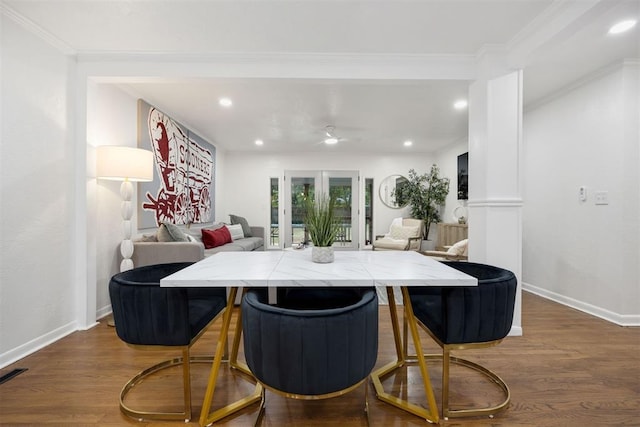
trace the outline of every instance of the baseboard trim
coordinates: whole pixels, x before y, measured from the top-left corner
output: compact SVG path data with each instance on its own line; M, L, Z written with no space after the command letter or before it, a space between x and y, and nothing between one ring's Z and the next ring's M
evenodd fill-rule
M102 319L107 316L111 314L112 314L112 309L111 305L108 305L96 311L96 319L98 320Z
M594 305L563 295L523 282L522 287L523 290L539 296L594 316L621 326L629 327L630 326L640 326L640 314L636 315L622 315Z
M523 336L523 331L522 326L518 326L512 325L511 329L508 335L509 336Z
M77 322L71 322L46 334L36 338L28 342L0 355L0 368L3 368L22 359L27 356L45 347L78 330Z

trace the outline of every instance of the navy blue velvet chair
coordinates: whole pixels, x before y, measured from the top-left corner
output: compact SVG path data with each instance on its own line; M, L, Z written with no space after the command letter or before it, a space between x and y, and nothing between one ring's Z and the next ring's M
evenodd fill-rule
M244 296L242 302L242 318L245 359L255 378L267 389L283 396L298 399L320 399L340 396L355 389L367 380L377 360L378 338L378 299L374 289L305 289L301 292L281 293L278 305L269 305L260 293L250 289ZM264 412L265 397L264 392L256 423L259 423ZM368 419L367 391L365 391L365 411Z
M145 350L164 350L173 349L182 351L182 357L164 361L144 370L129 380L124 386L120 395L120 408L124 414L137 419L191 420L190 362L213 362L211 357L190 357L190 348L214 321L224 312L226 305L226 290L222 288L160 288L161 279L188 266L193 263L173 263L146 266L140 267L114 275L110 280L109 289L116 331L119 338L133 348ZM175 365L183 365L184 412L152 412L135 410L125 404L125 398L134 386L152 374Z
M452 267L478 279L478 287L408 287L413 312L419 324L436 342L443 350L442 355L425 355L429 359L442 359L442 418L485 415L492 415L506 408L510 400L510 390L501 378L487 368L468 360L451 356L451 350L476 349L498 345L508 334L512 325L517 285L517 279L511 271L489 265L467 262L450 261L444 263ZM502 390L505 398L501 403L485 408L451 409L449 403L449 374L450 362L466 366L486 376Z

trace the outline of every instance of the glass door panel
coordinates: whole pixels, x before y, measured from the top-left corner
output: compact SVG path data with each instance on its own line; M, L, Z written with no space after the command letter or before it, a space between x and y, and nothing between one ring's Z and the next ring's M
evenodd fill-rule
M364 245L371 245L373 240L373 189L374 187L372 178L365 178L365 213L364 217L365 221L365 232Z
M309 243L310 239L304 224L304 212L307 199L312 198L318 199L322 194L334 197L336 201L335 210L340 223L340 231L337 239L333 246L339 249L358 249L358 203L358 171L285 171L284 198L285 205L284 216L284 223L279 227L284 228L283 248L289 247L293 244Z
M279 233L280 229L279 212L280 205L279 188L280 188L279 179L272 177L270 180L270 222L269 239L268 248L280 248L280 237Z
M334 211L340 227L336 241L335 246L346 246L352 242L351 237L352 220L351 209L352 205L351 182L350 178L329 178L329 196L335 200L335 204Z
M342 249L357 249L359 241L358 238L358 176L357 172L351 171L323 171L323 178L324 189L328 192L329 196L335 199L335 213L339 223L340 227L337 239L333 246Z
M309 236L304 224L304 219L305 207L307 200L315 198L315 179L307 177L299 177L291 179L291 223L290 240L292 244L305 243L309 243Z
M284 197L285 204L284 215L284 231L283 248L290 247L294 244L304 243L308 243L309 239L308 234L304 226L304 212L306 200L310 197L315 198L317 188L321 185L320 173L315 171L285 171L284 188L285 192Z

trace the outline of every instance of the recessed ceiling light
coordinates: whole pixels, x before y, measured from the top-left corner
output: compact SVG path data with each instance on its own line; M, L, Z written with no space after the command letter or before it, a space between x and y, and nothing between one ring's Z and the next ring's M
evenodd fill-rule
M609 30L609 34L618 34L629 30L635 26L637 22L637 20L636 20L630 19L632 20L627 20L619 22L612 26Z
M324 140L325 144L329 145L333 145L338 143L338 139L334 137L329 137Z
M407 140L405 141L404 141L403 145L406 147L412 146L413 142L411 140Z
M468 104L466 100L462 99L464 100L459 100L454 103L454 108L460 110L466 108Z
M255 141L255 145L260 146L262 146L264 144L263 140L260 139L256 139Z
M232 104L232 100L229 98L224 97L219 99L219 105L225 107L230 107Z

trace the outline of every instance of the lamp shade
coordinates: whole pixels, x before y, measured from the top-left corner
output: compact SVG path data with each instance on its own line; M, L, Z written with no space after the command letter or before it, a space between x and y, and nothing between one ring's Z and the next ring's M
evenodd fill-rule
M97 177L101 179L105 179L122 181L126 180L131 181L153 181L153 154L151 151L137 148L122 146L97 146Z

